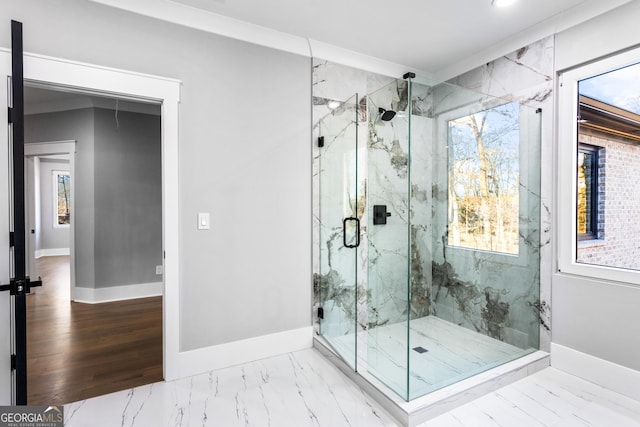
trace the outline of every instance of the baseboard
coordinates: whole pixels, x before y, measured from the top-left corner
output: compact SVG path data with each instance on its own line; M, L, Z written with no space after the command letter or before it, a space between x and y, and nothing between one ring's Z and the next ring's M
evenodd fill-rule
M156 282L154 283L148 283L99 288L89 288L76 285L72 299L77 302L89 303L91 304L108 302L159 296L163 295L163 282Z
M551 366L555 368L576 376L636 400L640 401L640 372L618 364L557 344L551 342Z
M177 369L172 372L167 372L165 380L169 381L174 379L183 378L219 369L254 361L304 349L311 348L313 335L313 326L285 331L271 334L193 350L178 353L176 363L171 364Z
M44 249L36 250L35 253L35 258L37 259L42 257L51 256L59 256L70 255L70 248L52 248L50 249Z

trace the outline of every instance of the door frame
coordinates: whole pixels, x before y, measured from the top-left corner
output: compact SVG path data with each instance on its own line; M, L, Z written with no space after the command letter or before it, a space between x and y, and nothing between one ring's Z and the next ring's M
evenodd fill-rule
M179 277L180 257L179 224L178 115L181 82L177 80L24 52L24 79L28 81L88 93L107 94L112 97L161 104L162 174L163 258L163 374L166 381L177 379L179 374L180 349L179 344L180 318ZM9 214L0 208L0 258L9 261ZM0 176L8 176L8 132L0 132ZM7 81L11 73L11 49L0 48L0 77ZM8 86L0 83L0 119L7 123L8 105ZM10 384L9 355L5 349L0 366L0 384ZM0 283L8 283L9 277L8 262L0 262ZM10 334L3 330L0 334L0 348L9 349ZM10 390L0 387L0 403L10 400ZM0 185L0 199L9 200L9 187ZM8 293L0 296L0 305L8 306ZM7 317L5 325L9 325L8 310L0 310L2 318Z
M24 153L25 159L30 158L42 157L61 154L68 155L69 161L70 189L70 211L75 213L75 164L76 140L69 140L67 141L57 141L30 143L25 143ZM76 295L75 266L75 216L73 213L70 218L69 233L70 265L70 275L69 300L75 300ZM32 247L31 238L26 238L28 254L27 257L30 274L35 266L31 265L34 261L36 248ZM27 221L27 230L33 229L35 225L31 223L30 215L32 210L34 210L33 201L29 198L25 197L27 206L26 213L29 217ZM30 175L26 181L34 179ZM25 171L29 170L25 165Z

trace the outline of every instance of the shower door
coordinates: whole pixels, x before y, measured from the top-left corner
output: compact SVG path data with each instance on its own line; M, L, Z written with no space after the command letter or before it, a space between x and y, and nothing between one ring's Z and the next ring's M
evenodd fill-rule
M358 99L357 94L333 110L318 123L319 169L319 225L320 259L319 274L315 280L320 302L318 313L321 334L331 346L353 369L357 371L357 334L360 328L358 321L358 249L360 245L362 216L364 207L365 185L359 178L360 153L358 147Z
M411 208L410 191L411 185L410 132L411 113L410 96L410 81L396 80L367 96L368 122L368 212L367 240L368 246L368 278L367 283L368 299L366 345L367 371L405 399L407 395L408 347L407 323L409 312L409 260Z

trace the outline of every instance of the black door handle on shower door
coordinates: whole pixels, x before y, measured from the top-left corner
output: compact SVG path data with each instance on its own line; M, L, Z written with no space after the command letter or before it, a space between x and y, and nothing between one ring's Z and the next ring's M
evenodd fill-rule
M344 247L349 248L355 248L359 246L360 242L360 220L356 217L348 217L343 220L343 243ZM347 221L355 221L356 229L356 240L355 244L348 244L347 239Z

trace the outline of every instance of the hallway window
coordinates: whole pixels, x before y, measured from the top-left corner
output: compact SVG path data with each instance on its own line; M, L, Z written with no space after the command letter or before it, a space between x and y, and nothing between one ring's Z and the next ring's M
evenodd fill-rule
M55 202L54 211L55 215L54 222L54 226L61 227L69 226L70 222L70 175L68 171L53 171L54 183L54 204Z

